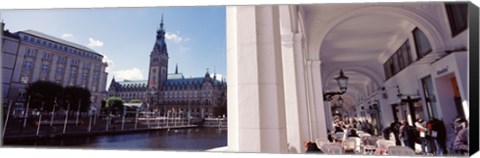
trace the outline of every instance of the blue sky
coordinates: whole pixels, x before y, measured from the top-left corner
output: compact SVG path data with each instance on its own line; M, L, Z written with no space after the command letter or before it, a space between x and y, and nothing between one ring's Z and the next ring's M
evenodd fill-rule
M166 38L169 54L169 73L173 73L175 69L175 64L178 63L179 69L186 77L203 77L208 67L211 73L215 70L217 74L226 74L226 44L225 7L221 6L211 7L154 7L132 8L106 8L84 9L59 9L37 10L2 10L0 15L6 24L5 28L13 32L31 29L89 47L105 56L104 60L109 63L109 77L107 83L109 83L113 75L117 79L148 79L148 66L149 56L155 41L156 31L159 26L162 13L164 14L164 26L167 32Z

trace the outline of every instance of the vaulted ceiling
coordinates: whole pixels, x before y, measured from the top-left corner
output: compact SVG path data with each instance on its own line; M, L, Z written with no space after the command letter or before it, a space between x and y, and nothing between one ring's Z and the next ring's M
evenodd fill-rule
M384 54L393 41L400 35L405 34L405 28L413 25L406 20L386 14L371 14L367 15L357 15L340 22L329 30L321 30L324 28L310 28L309 32L328 31L321 44L320 51L320 56L322 72L323 87L325 91L338 91L338 86L334 78L338 76L340 69L343 69L344 73L349 79L347 94L341 96L345 99L344 110L352 109L357 102L357 97L360 93L364 98L367 94L367 85L370 83L376 84L377 87L381 87L384 80L384 73L382 57L389 54ZM323 5L309 5L302 8L305 12L305 17L309 20L316 21L324 26L354 9L362 6L363 4L352 5L346 4L325 4Z

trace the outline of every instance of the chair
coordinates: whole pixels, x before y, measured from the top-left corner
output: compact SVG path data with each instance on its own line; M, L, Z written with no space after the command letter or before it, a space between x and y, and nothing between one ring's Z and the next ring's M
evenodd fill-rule
M318 138L315 140L315 142L318 148L322 150L323 152L322 147L324 144L328 144L330 142L327 140L322 140Z
M346 133L342 132L338 132L334 134L334 139L338 141L343 141L345 138Z
M347 140L351 140L355 141L355 150L356 152L360 152L362 150L360 148L362 143L361 139L357 137L347 137Z
M360 133L362 134L358 134L360 138L364 137L371 136L370 134L366 133Z
M353 139L348 139L342 142L343 148L345 152L355 152L356 150L356 141Z
M394 141L386 140L377 140L377 147L381 148L385 148L386 149L391 146L396 146L395 142Z
M366 153L372 153L372 155L375 151L376 147L377 138L372 136L363 136L365 137L361 137L361 142L363 147L363 151L364 155Z
M344 150L342 146L338 144L324 144L321 149L322 149L323 152L327 154L344 154Z
M405 156L411 155L415 155L415 151L408 147L400 146L390 146L389 148L388 146L387 153L388 155Z
M381 155L386 154L387 149L391 146L396 146L395 141L387 140L377 140L376 145L377 143L377 149L375 151L376 154L380 154Z

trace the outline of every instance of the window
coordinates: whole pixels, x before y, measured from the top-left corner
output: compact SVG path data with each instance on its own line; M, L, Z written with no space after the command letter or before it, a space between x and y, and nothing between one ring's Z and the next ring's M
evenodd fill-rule
M63 69L59 67L58 69L57 67L56 74L59 76L63 74Z
M50 53L44 51L43 53L43 57L41 58L46 59L51 59L53 55Z
M26 53L27 56L33 56L31 57L35 56L35 55L34 51L29 48L27 48Z
M61 63L65 63L66 61L66 57L65 56L62 56L58 57L58 62Z
M83 80L86 80L88 76L88 73L84 72L82 75Z
M71 59L72 63L71 64L75 66L79 66L80 64L80 60Z
M468 14L468 3L462 3L447 3L445 4L448 18L449 20L452 37L454 37L459 34L463 31L467 29L468 25L468 18L467 20Z
M29 37L27 36L23 36L23 39L27 41L28 41Z
M42 65L41 69L43 73L47 73L48 71L48 65L46 64L42 64Z
M416 46L417 56L417 60L421 59L422 58L432 51L432 48L427 37L426 36L420 29L416 28L415 28L413 32L415 44Z
M384 66L385 76L387 80L402 70L407 67L412 63L409 41L408 40L399 48L384 64Z
M74 69L72 69L70 73L70 77L72 77L76 78L77 74L77 71Z
M33 64L32 61L25 61L24 65L25 69L31 69Z

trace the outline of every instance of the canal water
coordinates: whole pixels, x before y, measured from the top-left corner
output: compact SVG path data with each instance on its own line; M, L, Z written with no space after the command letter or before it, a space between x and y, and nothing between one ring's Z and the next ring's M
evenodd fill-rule
M125 134L106 135L83 137L61 138L10 142L5 142L4 146L17 147L36 147L67 148L96 149L108 149L131 150L152 150L173 151L171 150L180 151L202 151L218 147L227 146L227 130L216 128L192 128L188 129L177 129L165 130L149 131Z

